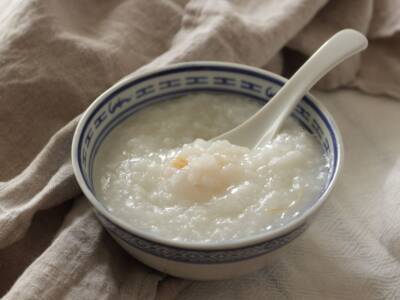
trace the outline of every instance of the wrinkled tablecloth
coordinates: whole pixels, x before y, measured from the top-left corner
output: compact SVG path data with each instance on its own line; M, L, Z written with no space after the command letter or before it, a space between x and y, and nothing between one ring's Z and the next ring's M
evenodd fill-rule
M163 0L9 0L0 2L0 293L4 299L320 299L400 299L400 101L400 61L400 3L396 0L242 0ZM332 91L317 93L336 118L343 133L345 144L345 167L336 189L307 232L295 242L273 253L271 263L261 271L236 279L214 282L197 282L173 278L148 268L129 256L115 244L100 226L74 178L70 158L71 139L80 114L103 91L128 74L176 62L196 60L217 60L244 63L288 75L325 40L341 28L354 28L366 34L371 41L368 50L340 65L319 83L318 89Z

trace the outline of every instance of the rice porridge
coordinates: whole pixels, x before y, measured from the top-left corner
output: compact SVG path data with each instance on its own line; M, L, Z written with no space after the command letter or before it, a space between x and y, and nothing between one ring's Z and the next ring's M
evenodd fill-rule
M277 228L295 218L303 211L305 206L319 195L325 184L329 169L328 160L323 154L320 146L312 136L292 119L288 119L280 133L268 145L252 150L234 145L226 141L211 142L207 140L231 129L244 121L261 107L262 103L231 95L193 94L175 100L158 103L145 108L126 120L110 133L99 150L94 167L94 182L96 195L109 212L136 228L164 238L190 242L219 242L239 239Z

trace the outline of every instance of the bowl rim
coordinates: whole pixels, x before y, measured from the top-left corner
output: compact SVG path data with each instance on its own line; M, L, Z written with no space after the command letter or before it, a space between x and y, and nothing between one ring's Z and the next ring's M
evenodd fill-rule
M74 132L72 141L71 152L71 160L74 174L77 181L84 194L97 211L111 222L128 232L142 239L162 245L184 250L200 251L209 250L229 250L247 247L269 241L287 234L291 232L306 222L306 220L316 213L329 196L333 189L341 172L343 161L343 147L342 136L338 127L334 119L322 103L309 93L305 94L318 108L328 121L331 126L336 138L337 154L337 168L333 175L332 179L323 193L319 197L314 204L298 217L288 223L273 230L259 233L251 236L235 240L209 243L205 242L197 242L175 241L135 228L107 211L104 207L87 186L79 167L78 158L78 143L85 124L89 116L96 108L101 101L114 92L125 85L133 81L150 75L154 76L161 72L192 66L213 67L227 67L250 71L271 77L276 80L284 83L288 80L282 76L259 68L236 63L212 61L193 61L189 62L177 63L142 72L140 70L130 75L125 76L97 97L83 113Z

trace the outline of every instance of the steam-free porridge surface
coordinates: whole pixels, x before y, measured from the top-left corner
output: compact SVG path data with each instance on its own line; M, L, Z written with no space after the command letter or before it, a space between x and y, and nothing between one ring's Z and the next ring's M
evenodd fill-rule
M94 179L96 194L107 210L133 227L164 238L192 242L215 242L239 239L276 228L299 216L309 202L314 200L321 191L328 175L328 162L320 147L313 137L293 120L287 120L284 127L271 143L254 150L233 145L226 141L211 142L207 140L231 129L245 120L261 107L261 103L236 96L205 94L193 94L174 100L155 104L140 111L112 131L101 146L95 162Z

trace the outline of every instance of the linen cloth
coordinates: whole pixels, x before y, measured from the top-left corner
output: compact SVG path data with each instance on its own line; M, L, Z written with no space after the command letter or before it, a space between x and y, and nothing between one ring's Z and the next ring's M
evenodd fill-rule
M400 148L399 131L400 103L383 97L363 96L358 92L342 91L331 94L318 93L335 116L344 134L346 158L344 171L336 189L307 232L293 243L271 254L271 263L261 271L237 279L215 282L197 282L173 278L148 268L129 256L117 246L101 227L74 179L70 158L71 139L80 114L99 94L124 76L176 62L196 60L217 60L243 63L286 74L297 67L299 61L308 56L336 31L345 28L354 28L366 34L370 40L369 49L340 65L317 84L320 89L331 90L347 88L358 89L366 93L400 98L400 3L395 0L297 0L249 0L245 1L205 0L11 0L0 2L0 293L4 299L338 299L400 299Z

